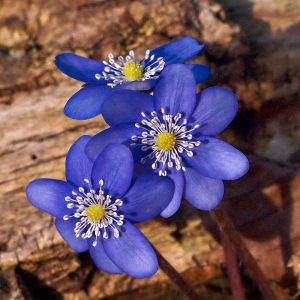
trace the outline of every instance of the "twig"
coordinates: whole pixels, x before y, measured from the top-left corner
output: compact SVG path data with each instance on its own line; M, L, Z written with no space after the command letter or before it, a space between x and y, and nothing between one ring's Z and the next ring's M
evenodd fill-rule
M156 252L158 257L159 265L162 270L181 290L190 300L201 300L200 296L196 293L192 286L186 282L183 278L167 260L159 253L157 249L154 248Z
M229 278L231 289L233 297L234 300L246 300L243 284L242 283L240 274L239 269L237 257L236 253L227 237L224 235L222 231L220 231L221 242L222 242L225 259L225 261L227 272Z
M297 299L300 295L300 291L299 291L290 299L293 300L297 300Z
M217 223L220 229L223 233L229 240L234 248L242 263L243 263L252 279L257 285L262 294L266 300L276 300L277 298L272 290L268 281L250 252L242 240L240 234L236 230L231 220L225 212L225 211L220 208L216 208L212 213L212 215Z

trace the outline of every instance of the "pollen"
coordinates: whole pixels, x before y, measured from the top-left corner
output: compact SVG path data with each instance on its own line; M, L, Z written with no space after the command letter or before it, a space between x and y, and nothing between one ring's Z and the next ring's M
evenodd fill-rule
M176 138L174 134L169 132L163 132L159 134L158 134L155 141L156 142L156 146L161 150L165 151L165 152L169 151L174 147L176 142Z
M123 69L123 73L125 77L129 80L139 80L143 78L143 67L139 64L132 61L127 61Z
M98 204L94 204L90 206L86 209L86 212L88 219L91 223L97 223L103 218L105 214L104 210L102 206Z

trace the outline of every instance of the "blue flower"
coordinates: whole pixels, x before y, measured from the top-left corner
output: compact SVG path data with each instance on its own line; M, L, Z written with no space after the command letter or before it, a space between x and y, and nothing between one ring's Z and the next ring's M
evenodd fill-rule
M82 136L72 146L67 156L66 163L66 181L51 179L38 179L31 182L26 189L27 196L32 205L56 217L55 224L57 229L66 242L77 252L89 251L94 262L99 269L113 274L126 273L137 278L142 278L152 275L157 271L158 265L156 254L150 244L142 233L133 224L151 219L160 213L168 204L172 197L174 185L170 179L161 180L159 176L151 175L141 176L132 181L133 165L133 159L130 151L125 145L112 144L105 148L92 165L84 153L84 149L90 140L90 136Z
M67 116L74 119L82 120L91 118L99 115L102 111L102 104L104 100L108 98L113 91L117 89L142 90L150 90L155 84L165 66L176 63L183 63L199 53L205 47L190 37L184 37L162 46L152 51L147 50L144 59L137 60L133 51L130 51L128 56L124 57L120 56L115 60L112 54L108 54L108 62L104 61L102 62L83 57L70 53L62 53L56 57L55 62L57 68L70 77L86 83L84 87L72 96L67 103L64 111ZM208 67L196 64L189 64L188 66L193 72L198 83L204 82L209 76L210 72Z
M227 143L212 136L214 136L222 132L232 121L238 110L237 98L233 92L218 86L208 88L196 95L196 83L192 72L185 65L174 64L164 69L158 83L154 89L154 96L134 91L118 91L114 93L109 101L105 101L103 107L103 117L111 127L95 135L88 144L86 149L87 155L94 160L100 150L108 144L114 142L122 143L131 146L135 161L138 163L137 169L143 169L147 168L164 176L170 177L175 182L175 191L171 202L161 215L166 218L174 214L180 206L182 196L195 207L202 210L213 210L222 199L224 191L223 180L232 180L240 178L248 171L249 163L245 155ZM142 168L140 162L145 165Z

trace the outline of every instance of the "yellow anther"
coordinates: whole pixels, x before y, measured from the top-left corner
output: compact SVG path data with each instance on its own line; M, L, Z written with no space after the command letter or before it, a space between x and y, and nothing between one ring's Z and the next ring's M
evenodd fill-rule
M98 223L104 216L104 210L102 206L98 204L94 204L90 206L86 209L86 211L88 219L91 223Z
M143 67L137 63L130 61L128 63L127 61L123 69L123 73L128 80L138 80L142 79L143 75Z
M156 146L161 150L165 151L165 152L169 151L174 147L176 142L176 138L175 135L169 132L162 132L157 136L155 142L156 140Z

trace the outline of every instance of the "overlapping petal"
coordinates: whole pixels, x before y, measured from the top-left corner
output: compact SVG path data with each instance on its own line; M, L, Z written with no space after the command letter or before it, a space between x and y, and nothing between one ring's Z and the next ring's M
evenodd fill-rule
M149 80L132 81L128 81L121 84L115 87L115 89L123 89L130 90L143 91L147 91L151 90L154 86L156 82L156 79L147 79Z
M201 145L193 149L194 155L193 157L188 157L185 152L182 154L185 158L189 165L201 174L205 176L217 179L232 180L237 179L241 177L247 172L249 168L249 164L248 160L244 154L232 146L227 143L215 138L209 137L201 137Z
M134 135L140 135L141 130L135 127L133 123L123 123L125 124L120 124L109 128L102 131L95 135L88 143L85 150L88 157L94 161L97 157L103 150L106 146L112 143L117 143L124 144L128 146L131 142L131 137ZM139 145L136 149L137 153L141 151Z
M166 208L161 212L161 216L165 218L171 217L172 215L176 213L179 208L181 204L183 194L184 182L184 178L182 172L183 171L179 171L172 169L169 175L169 176L173 181L175 185L174 193L172 198L170 202Z
M121 123L138 122L142 120L141 112L152 112L154 109L154 97L142 92L126 90L121 90L113 92L113 93L108 101L105 101L103 105L103 116L105 120L109 125L113 126Z
M116 265L125 272L131 276L137 278L143 278L148 277L156 273L158 269L158 263L156 255L153 249L148 241L144 235L133 225L128 221L121 227L120 239L112 238L106 240L103 238L103 245L105 250L107 254Z
M197 84L199 84L205 82L209 77L211 73L209 67L203 65L197 64L187 64L184 66L187 66L193 73Z
M155 103L155 107L158 112L161 108L165 108L170 114L175 115L178 113L182 113L187 119L191 115L194 109L196 102L196 83L195 78L192 72L189 68L184 65L180 64L174 64L165 68L161 74L160 78L154 90Z
M94 247L92 244L94 240L94 236L93 238L88 239L88 246L91 257L96 266L103 271L113 274L119 274L124 273L120 268L116 266L108 256L105 251L102 242L101 238L99 238L96 246Z
M94 162L92 170L92 175L93 187L98 190L99 186L99 180L103 180L104 182L103 190L107 193L115 197L121 197L128 189L131 183L133 172L133 160L132 155L130 151L126 146L118 144L112 144L107 146Z
M147 176L141 176L136 178L132 186L126 195L122 199L126 202L122 208L122 210L126 218L133 222L143 222L155 217L161 213L163 209L167 206L171 199L174 192L174 184L170 179L166 178L162 178L156 175L149 175Z
M110 97L112 90L110 87L98 85L89 85L81 89L70 98L66 104L64 110L65 115L73 119L80 120L84 120L92 118L98 115L102 112L102 105L104 101Z
M236 95L232 92L227 89L222 87L214 86L203 90L202 92L197 95L198 102L194 112L193 111L192 119L194 124L200 124L199 132L203 135L216 135L223 131L231 122L237 113L238 109L238 103Z
M79 138L71 147L67 155L66 160L66 180L79 187L84 185L84 179L90 180L91 178L92 163L90 159L86 156L85 151L85 147L92 137L85 135Z
M101 73L104 69L105 65L101 62L71 53L63 53L56 56L55 60L55 64L59 70L70 77L83 82L90 83L98 83L100 84L105 82L105 79L97 80L95 74Z
M204 49L204 45L199 43L198 41L188 36L181 38L177 39L167 44L161 46L151 51L150 55L155 55L156 59L157 58L162 56L166 64L183 63L191 58L196 55Z
M26 189L26 193L27 197L31 204L37 208L50 214L58 218L63 218L63 216L70 213L70 209L68 209L65 200L65 196L71 196L72 190L76 190L76 187L69 183L60 180L52 179L41 178L30 182Z
M209 211L214 209L218 205L222 199L224 194L224 186L222 180L216 179L211 178L203 176L196 171L191 168L187 168L186 172L184 172L185 180L185 188L184 195L186 200L198 209L205 210Z
M55 221L55 225L58 231L62 237L73 250L79 253L84 252L88 250L88 247L87 240L80 237L76 238L74 230L76 225L76 221L77 223L79 219L71 218L67 221L57 218Z

